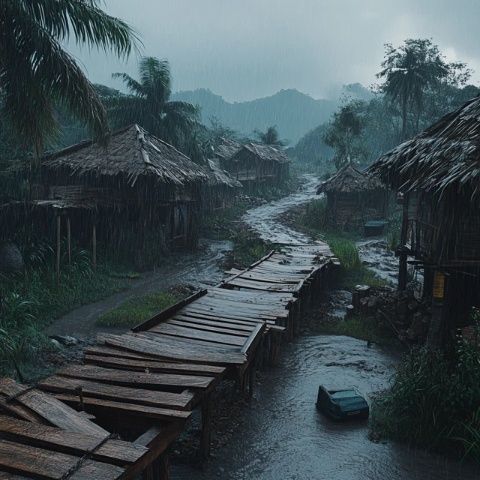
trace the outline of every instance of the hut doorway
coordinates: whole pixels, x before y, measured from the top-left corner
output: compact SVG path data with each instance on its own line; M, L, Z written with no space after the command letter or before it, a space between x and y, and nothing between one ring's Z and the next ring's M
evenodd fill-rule
M188 233L188 217L189 219L188 210L188 206L184 204L174 206L171 212L171 226L172 240L175 245L180 245L184 247L187 243Z

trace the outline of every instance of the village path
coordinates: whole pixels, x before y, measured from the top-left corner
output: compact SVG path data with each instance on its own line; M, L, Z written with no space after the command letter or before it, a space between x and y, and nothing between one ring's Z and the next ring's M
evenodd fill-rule
M97 333L114 330L96 326L97 319L103 314L119 306L128 299L167 289L183 283L187 283L195 287L204 288L217 284L224 278L222 262L227 252L232 250L232 242L225 240L220 240L201 239L199 252L177 254L171 258L167 265L161 267L156 270L142 274L141 278L133 280L127 289L97 302L76 308L51 324L47 331L48 335L72 336L81 340L87 340L95 337ZM308 243L308 237L281 224L278 220L278 216L293 207L309 201L314 196L318 179L313 175L306 174L303 179L302 185L298 191L280 199L249 210L241 219L259 233L262 238L277 243Z

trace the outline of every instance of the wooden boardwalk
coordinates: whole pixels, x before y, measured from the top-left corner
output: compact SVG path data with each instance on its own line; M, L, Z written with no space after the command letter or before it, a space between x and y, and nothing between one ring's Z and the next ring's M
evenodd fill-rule
M18 415L12 407L19 409L31 390L10 401L6 409L0 398L0 405L10 416L0 416L0 431L11 429L14 433L17 463L8 463L5 452L14 447L8 443L0 444L0 478L14 478L1 471L39 478L81 478L78 468L73 475L68 473L78 461L76 455L84 455L88 461L109 466L90 471L88 479L119 478L133 478L141 469L146 471L145 478L168 478L164 451L180 434L193 409L200 408L202 413L201 452L207 457L210 446L210 420L212 413L211 393L224 377L236 378L242 393L251 395L255 370L261 361L274 362L277 357L282 335L293 337L301 320L302 312L321 287L328 272L337 262L326 245L319 244L287 246L279 252L272 252L245 270L227 272L230 276L218 286L198 293L180 302L127 333L120 335L108 334L99 336L97 344L85 350L84 364L68 366L38 383L34 392L42 398L46 406L50 400L74 413L99 431L90 432L97 440L112 432L119 432L126 441L121 446L132 455L124 459L103 457L98 451L106 448L104 444L94 450L68 447L74 440L71 434L83 435L87 432L72 431L71 422L57 425L48 418L38 418L38 412L31 416L31 407L23 405L29 415ZM36 456L41 447L48 468L40 474L19 466ZM16 391L3 387L0 394L10 396ZM28 422L33 423L30 437L20 432L29 430ZM91 439L78 445L95 446L95 440ZM106 430L89 420L86 415L96 419ZM3 379L1 385L13 385L11 380ZM49 429L54 427L61 429L54 434ZM44 441L47 437L56 441Z

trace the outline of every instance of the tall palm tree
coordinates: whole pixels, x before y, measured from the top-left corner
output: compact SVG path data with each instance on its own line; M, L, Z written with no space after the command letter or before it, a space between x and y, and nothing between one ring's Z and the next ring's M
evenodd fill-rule
M46 142L54 137L58 129L54 106L60 105L86 124L95 136L100 137L107 133L108 127L106 112L95 90L71 55L63 48L62 43L73 38L77 43L112 50L119 56L128 56L136 40L135 35L126 23L107 14L98 7L99 0L0 0L0 103L2 111L21 140L40 154Z
M275 146L284 146L286 142L280 140L278 131L276 125L266 128L268 129L264 132L257 130L253 131L260 142L266 145Z
M393 102L399 105L402 119L402 126L401 135L404 140L407 136L408 116L414 110L417 114L417 123L423 104L424 95L428 89L432 89L448 76L450 69L436 46L429 40L410 40L405 41L404 45L397 49L390 45L386 45L386 56L382 66L382 70L376 77L385 78L382 90Z
M118 126L133 123L138 123L151 133L182 150L191 142L198 122L198 108L191 104L179 101L171 101L171 75L168 61L150 57L142 57L139 63L139 81L134 79L126 73L115 73L112 77L122 79L131 95L117 97L112 100L112 113L113 121L117 122Z

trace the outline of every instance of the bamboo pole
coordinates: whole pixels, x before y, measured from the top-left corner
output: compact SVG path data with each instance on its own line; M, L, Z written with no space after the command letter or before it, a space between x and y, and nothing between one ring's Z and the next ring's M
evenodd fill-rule
M61 284L60 283L60 271L61 249L61 219L60 215L57 214L56 221L57 225L56 238L56 273L57 285Z
M71 264L71 224L70 219L67 215L67 241L68 255L68 259L69 267Z

